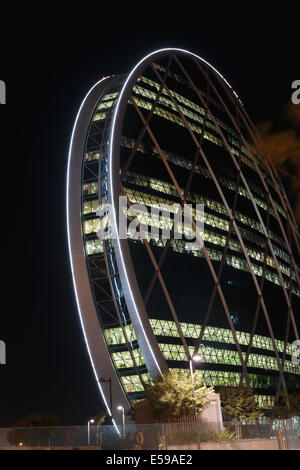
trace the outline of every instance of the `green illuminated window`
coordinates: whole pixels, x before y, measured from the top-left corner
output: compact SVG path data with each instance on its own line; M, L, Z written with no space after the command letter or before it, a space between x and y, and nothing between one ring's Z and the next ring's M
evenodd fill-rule
M133 392L140 392L144 391L144 389L141 381L139 376L137 375L130 375L128 376L123 376L121 377L121 381L125 389L128 393ZM141 376L145 383L150 383L152 382L149 374L148 373L146 374L142 374Z
M228 329L207 326L204 332L203 340L206 341L235 344L232 332ZM176 325L174 321L154 319L149 319L150 323L154 333L156 336L175 337L179 337ZM125 344L125 340L121 327L117 328L104 329L105 337L108 345ZM201 330L201 325L181 322L180 325L183 333L186 338L198 338ZM273 346L271 338L259 335L254 335L252 346L259 349L273 351ZM238 331L236 331L237 338L240 344L247 346L250 340L250 333ZM124 327L129 342L137 340L132 326L131 324ZM275 340L279 352L283 352L284 348L284 341L279 340ZM295 347L289 342L286 349L287 354L292 355L295 351Z

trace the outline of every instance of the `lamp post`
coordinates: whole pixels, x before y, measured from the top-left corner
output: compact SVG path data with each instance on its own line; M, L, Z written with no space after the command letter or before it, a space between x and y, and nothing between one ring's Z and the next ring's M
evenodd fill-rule
M109 385L109 393L110 401L110 405L111 419L112 417L113 410L112 405L112 381L110 376L107 380L106 378L100 377L99 381L103 383L108 383Z
M94 423L94 419L90 419L88 422L88 447L90 444L90 424L93 424Z
M198 418L197 410L196 399L194 384L194 376L193 361L198 362L202 361L202 356L198 355L200 354L196 354L190 358L189 363L191 377L192 387L194 402L194 410L196 422L197 436L198 446L198 450L200 450L200 434Z
M123 437L125 440L125 410L123 406L118 406L117 409L121 411L122 411L122 415L123 429Z

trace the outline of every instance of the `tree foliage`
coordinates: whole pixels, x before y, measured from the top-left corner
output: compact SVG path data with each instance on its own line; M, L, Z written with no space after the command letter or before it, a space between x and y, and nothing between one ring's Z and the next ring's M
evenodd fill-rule
M275 166L282 176L288 195L293 207L296 220L300 227L300 168L299 164L300 152L300 107L289 102L282 113L273 121L262 122L256 126L260 135L265 153Z
M196 371L194 374L194 380L195 398L194 400L191 377L189 371L174 371L170 372L168 371L163 373L163 377L159 377L155 379L153 385L146 385L145 397L150 406L151 414L153 419L176 418L193 415L195 411L195 402L198 415L202 412L204 408L209 402L209 395L215 392L212 387L206 387L203 383L201 375Z
M222 411L225 419L229 420L238 421L244 420L251 421L255 420L263 416L263 412L259 409L258 404L251 389L244 385L239 387L220 387L218 391L220 395Z
M53 414L42 414L38 412L33 412L28 414L25 418L19 420L17 424L18 427L34 427L57 426L59 423L59 419L57 415Z
M100 411L98 415L94 417L94 424L97 425L102 425L104 422L107 416L107 413L104 411Z
M59 419L56 415L52 414L42 414L38 412L34 412L29 414L24 418L19 420L15 427L10 430L8 434L8 440L10 444L17 445L21 444L27 446L48 445L52 436L52 432L51 427L59 425Z
M298 393L289 394L285 391L286 392L282 392L279 398L278 403L275 404L269 416L270 418L277 419L289 419L294 416L300 415L300 394Z

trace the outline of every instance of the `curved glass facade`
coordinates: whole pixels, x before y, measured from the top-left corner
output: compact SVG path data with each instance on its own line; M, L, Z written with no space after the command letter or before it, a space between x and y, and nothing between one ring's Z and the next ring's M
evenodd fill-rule
M154 379L154 372L149 373L149 357L143 342L148 339L147 350L155 343L154 353L160 367L185 369L194 353L201 349L202 362L198 366L207 385L237 385L244 381L254 389L262 407L269 408L281 386L293 391L300 387L300 367L293 360L296 348L292 343L298 338L300 304L299 263L299 238L287 200L275 170L262 155L254 129L240 101L225 80L209 65L192 54L176 50L166 50L151 55L139 64L129 76L116 77L95 104L82 154L81 191L81 211L82 239L90 284L101 330L105 338L107 351L120 385L130 401L142 399L144 383ZM127 237L122 246L109 236L99 239L111 199L111 177L119 195L127 198ZM141 333L133 320L137 291L143 305L145 332ZM192 220L189 234L184 223L177 223L176 211L185 204L190 204ZM124 245L133 264L128 267L135 280L135 286L124 274L127 268L126 259L122 265ZM203 238L202 248L189 250L187 235ZM132 224L137 221L140 237L134 235ZM203 228L200 234L194 231L197 220ZM196 210L196 204L201 204L205 210L199 214ZM164 238L164 229L171 235ZM110 165L118 176L113 176Z

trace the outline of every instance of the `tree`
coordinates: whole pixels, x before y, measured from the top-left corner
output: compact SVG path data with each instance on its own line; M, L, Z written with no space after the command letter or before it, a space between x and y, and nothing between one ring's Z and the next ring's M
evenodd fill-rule
M222 411L225 419L231 420L239 422L242 420L251 421L257 420L258 418L263 416L263 412L259 409L258 404L252 391L249 387L244 385L237 387L220 387L218 391L220 395Z
M252 391L249 387L244 385L237 387L219 387L218 391L220 395L222 411L225 419L232 421L235 426L235 431L238 438L242 438L242 429L241 422L242 420L249 421L254 421L263 416L263 412L259 409L258 404ZM258 430L259 432L259 427L257 423Z
M48 427L57 426L59 422L59 418L53 414L42 414L38 412L34 412L29 414L24 418L20 420L13 429L9 432L7 437L9 442L14 445L37 446L43 445L44 446L48 446L50 441L52 437L52 430Z
M285 391L281 393L278 402L274 406L269 416L272 419L289 419L295 416L300 414L300 394L298 393L289 394Z
M292 204L297 223L300 227L300 168L299 164L300 152L300 107L289 102L285 107L283 112L273 121L262 122L256 126L262 140L263 148L267 156L273 163L280 174L286 189L288 197ZM261 152L258 145L257 150L260 155Z
M107 413L104 411L100 411L98 415L95 417L94 418L94 424L99 426L103 424L107 416Z
M171 372L167 371L163 373L163 377L159 377L155 379L153 385L147 384L145 391L145 397L150 406L151 414L153 419L176 418L193 415L195 411L194 407L196 402L197 413L200 414L209 402L209 395L215 392L212 387L207 387L203 384L203 380L200 374L196 371L194 375L195 400L193 396L191 377L188 371L183 372L175 370Z
M24 418L20 420L19 421L17 425L19 427L36 427L57 426L59 423L59 419L57 415L53 414L42 414L38 412L33 412L31 413L30 413Z

